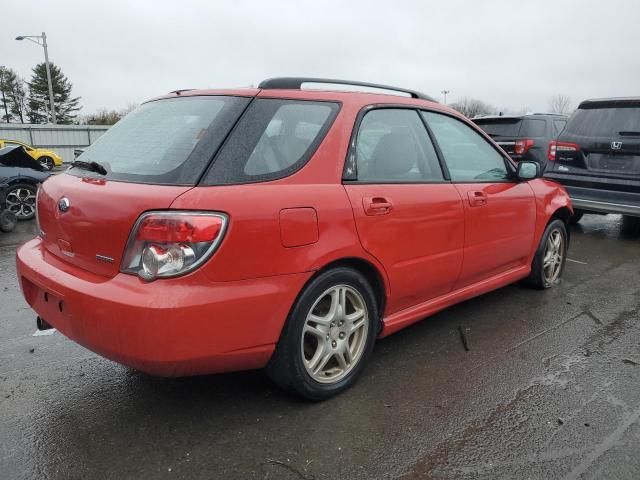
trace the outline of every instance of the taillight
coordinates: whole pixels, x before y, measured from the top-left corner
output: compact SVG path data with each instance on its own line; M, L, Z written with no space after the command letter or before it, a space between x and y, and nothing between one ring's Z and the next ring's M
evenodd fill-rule
M531 139L524 139L522 140L518 140L515 142L514 153L518 155L522 155L527 153L529 149L533 147L535 142Z
M214 253L224 236L228 221L227 215L222 213L196 212L148 212L140 216L128 240L121 266L121 272L135 274L146 281L183 275L193 270L203 263Z
M553 141L549 143L549 144L547 157L549 161L555 161L558 152L576 152L580 150L580 146L574 143L565 142Z

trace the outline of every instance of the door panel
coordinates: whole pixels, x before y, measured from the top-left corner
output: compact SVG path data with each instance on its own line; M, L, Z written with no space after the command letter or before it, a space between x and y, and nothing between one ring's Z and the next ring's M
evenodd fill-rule
M455 185L464 199L465 221L465 235L464 262L461 274L455 285L455 290L478 282L513 268L525 265L533 244L536 213L534 194L528 183L460 183Z
M451 291L462 267L464 232L464 216L461 198L455 187L448 183L436 184L346 184L345 188L352 204L358 232L363 247L383 264L389 279L391 294L388 301L386 314L390 314L447 293Z

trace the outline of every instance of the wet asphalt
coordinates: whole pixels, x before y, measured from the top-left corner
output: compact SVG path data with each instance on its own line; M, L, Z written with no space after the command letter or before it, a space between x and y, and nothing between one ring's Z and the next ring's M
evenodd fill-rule
M21 232L0 236L0 479L205 479L526 478L640 479L640 231L617 216L585 216L580 226L572 229L572 243L562 285L540 293L515 284L449 309L378 343L371 363L354 389L323 403L307 403L280 392L260 371L181 379L157 379L104 360L58 334L34 337L35 317L22 298L15 276L14 245L32 236L33 223L20 225ZM470 350L464 351L459 329L464 332Z

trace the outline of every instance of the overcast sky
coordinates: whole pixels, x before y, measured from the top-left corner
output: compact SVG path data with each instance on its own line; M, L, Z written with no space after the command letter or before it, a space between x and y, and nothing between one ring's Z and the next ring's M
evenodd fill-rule
M29 80L32 66L44 59L42 49L31 43L14 41L16 35L47 33L51 60L59 65L74 85L74 94L82 97L83 113L91 113L100 108L120 108L178 88L196 88L246 86L272 76L314 76L352 79L414 88L442 100L441 89L450 90L449 103L465 96L478 98L504 110L547 110L549 97L561 93L570 96L574 104L588 97L640 95L640 0L438 1L335 1L325 0L303 1L172 1L2 0L3 24L0 37L0 65L5 64Z

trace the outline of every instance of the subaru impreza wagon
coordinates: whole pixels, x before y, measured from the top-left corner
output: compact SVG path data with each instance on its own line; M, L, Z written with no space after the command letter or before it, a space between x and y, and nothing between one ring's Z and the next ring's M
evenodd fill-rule
M376 341L453 304L520 280L540 289L559 283L569 245L566 225L573 209L564 188L540 176L539 165L529 161L516 164L487 135L463 116L418 92L369 84L306 78L279 78L265 81L256 89L175 92L143 104L88 148L67 171L48 180L39 189L37 203L39 235L17 251L17 267L24 296L38 316L40 328L54 327L83 346L113 360L151 374L180 376L264 367L276 383L309 399L324 399L351 386L363 370ZM368 91L338 91L343 84Z

